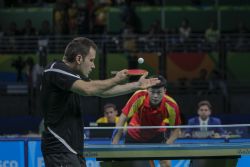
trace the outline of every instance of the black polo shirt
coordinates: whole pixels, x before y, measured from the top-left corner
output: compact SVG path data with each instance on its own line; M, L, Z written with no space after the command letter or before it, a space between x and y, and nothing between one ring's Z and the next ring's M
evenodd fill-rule
M42 143L41 145L43 154L70 152L82 155L83 151L83 128L82 115L80 109L80 99L79 95L70 91L71 86L75 81L83 78L70 69L64 62L60 61L56 61L47 66L47 67L44 71L42 78L41 93L41 102L42 112L44 119L45 129L46 129L42 136Z

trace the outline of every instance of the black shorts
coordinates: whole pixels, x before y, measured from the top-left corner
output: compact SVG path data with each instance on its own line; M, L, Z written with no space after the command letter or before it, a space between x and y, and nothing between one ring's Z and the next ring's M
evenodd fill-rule
M47 154L43 155L46 167L85 167L86 165L84 159L77 155L72 153L54 153L52 154Z
M127 133L125 139L125 143L165 143L166 139L165 138L165 134L163 133L159 133L159 135L157 135L151 139L147 141L140 141L136 140L131 136Z

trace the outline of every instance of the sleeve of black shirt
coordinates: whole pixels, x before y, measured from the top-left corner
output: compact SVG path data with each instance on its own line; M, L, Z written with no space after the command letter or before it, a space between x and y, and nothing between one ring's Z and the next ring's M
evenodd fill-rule
M72 86L75 81L81 79L74 76L69 75L61 73L51 73L50 76L51 77L50 79L52 83L53 84L54 84L58 87L64 90L70 90Z

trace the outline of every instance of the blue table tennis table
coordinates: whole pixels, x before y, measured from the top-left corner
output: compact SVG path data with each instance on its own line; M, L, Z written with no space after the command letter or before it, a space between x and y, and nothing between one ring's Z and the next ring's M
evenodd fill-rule
M210 157L225 157L246 155L250 155L250 139L204 139L206 140L198 139L178 139L175 143L171 145L161 144L126 144L110 145L109 143L103 144L98 143L92 144L97 142L85 142L84 149L84 157L92 157L104 159L118 159L122 157L127 159L134 158L146 158L144 159L152 158L156 159L169 158L173 159L174 158L185 158Z
M114 160L127 160L150 159L206 159L210 159L207 163L207 166L213 165L219 162L211 161L212 159L234 160L237 165L237 159L241 156L244 155L250 155L250 139L239 139L241 138L233 139L225 139L221 138L219 139L178 139L175 143L171 145L161 144L126 144L111 145L109 141L99 142L101 141L93 141L93 139L90 141L85 141L84 148L84 156L88 158L89 157L107 161ZM232 165L224 165L227 166L234 166Z

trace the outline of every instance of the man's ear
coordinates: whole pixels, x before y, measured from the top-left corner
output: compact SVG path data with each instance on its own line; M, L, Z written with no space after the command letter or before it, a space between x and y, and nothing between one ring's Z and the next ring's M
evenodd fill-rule
M75 59L76 59L77 64L81 64L82 60L82 56L79 54L78 54Z

